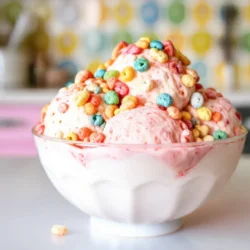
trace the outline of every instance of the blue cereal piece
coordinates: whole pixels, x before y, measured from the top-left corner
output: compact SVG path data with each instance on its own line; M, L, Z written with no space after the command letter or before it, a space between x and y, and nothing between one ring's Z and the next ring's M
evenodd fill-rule
M119 98L118 94L114 91L109 91L104 95L104 99L105 103L109 104L110 105L117 105L119 102Z
M191 104L194 108L198 108L202 107L204 102L204 98L202 94L198 92L196 92L192 94L191 99Z
M225 132L221 130L218 130L213 133L213 138L216 140L226 139L227 137L227 133L225 133Z
M166 108L167 107L171 106L172 104L172 98L169 94L165 93L161 93L163 94L159 94L157 98L157 103L158 105Z
M94 114L96 115L91 115L90 117L90 121L92 125L97 126L101 126L104 122L104 120L102 116L98 114Z
M157 40L154 40L150 42L150 48L155 48L159 50L163 50L164 46L161 42Z
M139 58L138 57L134 63L134 67L136 71L143 72L147 71L148 67L149 69L149 64L148 60L142 57Z
M94 74L94 77L97 78L103 78L105 73L106 73L106 70L102 69L97 70Z

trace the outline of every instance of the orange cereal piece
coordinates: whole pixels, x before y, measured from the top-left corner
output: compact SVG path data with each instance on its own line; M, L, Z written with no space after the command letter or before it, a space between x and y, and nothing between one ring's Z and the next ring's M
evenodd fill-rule
M90 142L98 143L102 143L105 139L105 135L101 133L92 133L90 136Z
M78 133L80 139L83 140L86 138L87 138L91 135L92 131L92 130L86 127L84 127L80 129Z
M34 129L35 131L38 135L42 135L43 134L45 129L45 125L41 122L39 122L35 127Z
M100 96L95 94L91 94L89 101L91 103L96 107L98 107L100 105L101 101L101 97Z
M84 105L84 110L85 114L90 115L92 115L96 113L97 111L96 107L91 103L89 102Z
M84 91L80 91L76 97L75 100L77 106L79 107L84 105L88 100L90 96L90 95L89 91L85 90Z
M212 116L212 120L216 122L217 122L221 121L222 117L222 114L218 112L213 112Z
M107 68L112 65L114 60L110 59L104 63L104 66Z
M114 59L115 59L119 56L120 52L120 50L121 50L126 47L127 47L128 44L124 41L122 41L118 43L114 49L113 49L111 58Z
M115 84L117 80L117 78L116 77L112 77L107 80L107 84L109 89L112 90L115 88Z
M64 236L67 232L68 231L66 227L67 226L61 225L55 225L51 228L51 232L53 235L60 236Z
M181 119L181 113L179 109L173 106L171 106L167 108L167 112L170 117L174 119Z
M190 113L186 111L182 111L181 114L182 118L184 121L189 120L191 120L192 117Z
M102 88L108 88L108 87L107 83L101 83L100 86Z
M75 78L75 83L77 84L85 82L86 80L90 78L94 78L94 75L92 74L93 73L87 70L83 70L83 71L78 72Z
M105 93L109 92L110 90L107 88L102 88L102 92Z
M107 119L108 119L112 118L115 114L115 110L116 110L119 108L115 105L109 105L105 108L105 112L104 112Z

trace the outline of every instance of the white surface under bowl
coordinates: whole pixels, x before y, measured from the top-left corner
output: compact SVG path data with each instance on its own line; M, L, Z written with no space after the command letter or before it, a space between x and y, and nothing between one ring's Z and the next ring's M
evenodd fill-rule
M159 145L115 145L76 143L35 135L35 140L41 162L49 178L60 193L68 200L84 212L91 216L91 228L94 232L121 236L142 237L155 236L170 233L179 229L181 225L180 219L195 210L211 196L219 191L230 177L236 168L244 145L245 135L240 136L229 139L213 142Z

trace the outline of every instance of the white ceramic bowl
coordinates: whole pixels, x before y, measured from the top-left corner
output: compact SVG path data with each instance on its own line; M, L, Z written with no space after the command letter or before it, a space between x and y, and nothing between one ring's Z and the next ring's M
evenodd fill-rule
M60 193L69 201L91 217L90 223L92 231L123 236L141 237L161 235L175 231L180 228L182 217L194 211L211 196L219 191L225 184L235 170L241 155L246 135L236 137L224 140L211 142L176 144L158 145L121 145L95 144L67 141L36 135L33 131L37 148L41 162L49 178Z

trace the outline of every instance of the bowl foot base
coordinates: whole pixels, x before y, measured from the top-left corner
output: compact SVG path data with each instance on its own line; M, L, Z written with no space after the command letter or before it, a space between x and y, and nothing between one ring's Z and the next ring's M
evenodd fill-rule
M158 224L132 224L120 223L103 219L95 217L91 217L90 221L90 225L92 233L97 234L111 235L127 237L150 237L163 235L171 233L177 231L181 226L181 221L182 220L178 219L172 221L168 221Z

